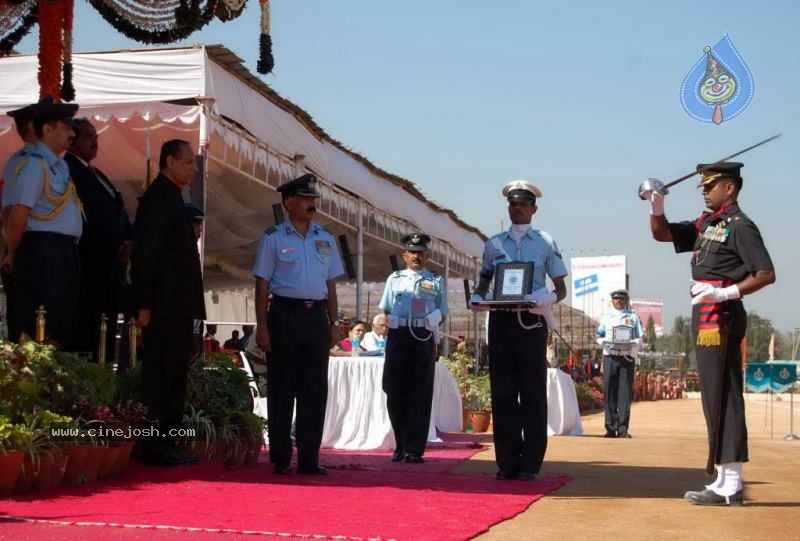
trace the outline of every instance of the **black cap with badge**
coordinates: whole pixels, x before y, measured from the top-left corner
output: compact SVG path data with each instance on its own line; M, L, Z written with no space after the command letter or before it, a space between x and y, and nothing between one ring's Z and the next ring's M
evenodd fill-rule
M277 191L281 193L284 199L285 198L296 195L307 197L320 197L321 195L317 190L318 178L313 174L308 173L278 186Z
M32 106L34 109L34 124L38 126L54 121L60 121L70 126L77 131L79 128L73 117L79 108L79 104L48 102L41 102Z
M701 187L709 184L721 178L730 178L736 180L740 185L742 180L740 171L744 164L740 162L723 162L712 166L702 172L702 179L700 183L697 187ZM696 169L699 170L709 167L710 164L698 164Z
M418 233L414 233L404 236L401 240L405 251L410 252L422 252L427 250L427 245L431 242L431 237L425 234Z

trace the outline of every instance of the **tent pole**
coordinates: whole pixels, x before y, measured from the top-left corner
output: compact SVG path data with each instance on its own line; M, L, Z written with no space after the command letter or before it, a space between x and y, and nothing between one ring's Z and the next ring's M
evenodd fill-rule
M363 245L364 247L363 222L364 208L363 201L360 197L357 201L357 237L356 260L356 318L363 319L364 310L363 309L363 294L364 272Z
M445 327L442 348L442 356L448 356L450 351L450 340L449 336L451 335L451 317L445 317ZM443 282L443 287L446 293L448 290L448 280L450 272L450 245L445 243L445 260Z

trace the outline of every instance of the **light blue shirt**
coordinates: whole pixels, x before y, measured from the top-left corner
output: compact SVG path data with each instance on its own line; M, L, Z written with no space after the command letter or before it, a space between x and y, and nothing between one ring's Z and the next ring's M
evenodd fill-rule
M495 268L498 263L521 262L533 262L532 291L546 286L547 275L552 279L566 276L568 272L554 239L546 232L530 228L518 244L511 236L509 231L498 234L490 238L484 249L480 277L480 282L486 284L490 283L495 273Z
M419 319L423 318L438 308L444 317L448 312L446 293L443 277L434 272L424 269L418 273L406 269L392 273L388 278L379 307L394 316L401 318Z
M254 276L267 280L270 284L270 291L274 294L285 297L300 299L322 300L328 297L327 281L343 274L343 265L334 236L327 228L311 223L305 237L299 234L289 220L274 227L270 227L260 239L253 271Z
M644 331L638 314L634 311L628 308L620 310L613 309L602 316L600 324L597 330L597 337L603 339L604 355L627 354L629 351L635 353L644 334ZM617 327L625 327L629 329L630 339L636 341L629 345L625 344L617 345L614 344L614 329Z
M34 218L33 214L47 215L53 213L59 205L48 199L45 193L45 182L48 182L51 196L57 198L65 194L71 182L67 163L61 157L57 156L43 143L38 142L22 160L28 159L20 169L16 179L8 179L4 185L3 206L22 205L31 208L31 215L28 217L26 231L35 231L52 232L79 237L82 232L83 223L77 195L74 191L73 195L53 218L48 220Z
M21 163L25 160L29 158L30 153L34 151L36 147L35 143L25 143L22 148L17 151L9 157L2 171L3 189L2 197L3 207L8 206L7 199L11 194L10 192L7 197L8 184L15 180L19 172L17 170Z

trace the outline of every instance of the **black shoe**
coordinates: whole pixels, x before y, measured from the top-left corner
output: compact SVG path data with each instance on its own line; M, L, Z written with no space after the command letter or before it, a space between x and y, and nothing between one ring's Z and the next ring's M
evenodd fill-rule
M274 473L281 475L291 475L292 473L291 467L288 465L278 464L274 464L273 469Z
M708 506L742 506L744 502L743 494L743 490L737 491L733 496L721 496L709 489L699 491L687 491L684 496L686 500L694 504Z
M521 471L516 474L516 479L527 481L532 481L536 480L537 476L537 474L530 472Z
M612 431L607 431L604 436L606 438L616 438L617 436L616 432Z
M408 463L424 463L425 461L423 457L421 455L413 453L408 453L405 457L405 462Z
M403 460L405 456L405 452L402 450L395 450L392 455L391 460L393 462L399 462Z
M630 434L626 432L624 433L619 433L617 437L620 438L625 438L629 439L632 438L631 434Z
M320 475L327 475L327 469L319 464L315 465L298 465L297 470L297 474Z
M185 459L181 455L173 451L160 454L145 454L143 457L143 463L147 465L166 467L179 466L186 465Z
M505 472L501 470L497 472L496 477L497 480L504 480L517 479L518 473L516 472Z

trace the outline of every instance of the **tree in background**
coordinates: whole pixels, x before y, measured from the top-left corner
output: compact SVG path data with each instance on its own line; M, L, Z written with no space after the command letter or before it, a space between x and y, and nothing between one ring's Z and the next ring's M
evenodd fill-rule
M656 351L657 336L656 332L654 319L652 316L648 316L645 332L645 341L647 345L647 351L652 352Z
M762 318L754 312L748 314L747 331L747 362L764 362L769 360L769 346L772 334L776 332L776 342L778 341L777 332L769 319ZM778 344L776 343L776 358L780 358Z

